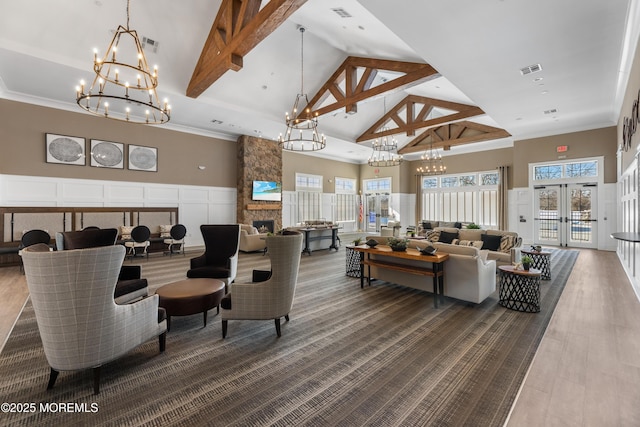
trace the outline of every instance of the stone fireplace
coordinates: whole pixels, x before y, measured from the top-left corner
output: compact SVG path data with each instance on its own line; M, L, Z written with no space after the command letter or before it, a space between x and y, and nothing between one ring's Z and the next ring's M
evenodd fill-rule
M273 233L274 231L274 220L254 220L252 224L260 233L269 232Z
M260 221L270 221L272 233L282 229L282 202L270 201L252 201L253 180L282 182L282 152L276 141L243 135L238 140L237 147L237 223L250 224Z

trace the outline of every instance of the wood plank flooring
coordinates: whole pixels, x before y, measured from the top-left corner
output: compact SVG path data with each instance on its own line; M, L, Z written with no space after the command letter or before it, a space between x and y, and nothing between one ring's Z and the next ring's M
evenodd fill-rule
M633 291L615 253L590 250L582 250L559 302L507 423L509 427L527 425L562 426L640 426L640 303ZM0 270L0 342L3 346L26 300L28 293L25 280L18 267L7 267Z

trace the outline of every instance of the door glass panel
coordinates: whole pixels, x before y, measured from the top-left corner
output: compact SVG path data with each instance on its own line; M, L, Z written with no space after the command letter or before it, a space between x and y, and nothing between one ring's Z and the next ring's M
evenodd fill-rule
M541 241L558 239L558 191L554 189L540 189L538 193L539 211L538 215L539 221L539 240Z
M571 242L582 242L584 243L592 241L591 201L592 197L592 190L587 188L588 189L570 189L570 195L571 213L570 222L571 226L570 231L570 238Z

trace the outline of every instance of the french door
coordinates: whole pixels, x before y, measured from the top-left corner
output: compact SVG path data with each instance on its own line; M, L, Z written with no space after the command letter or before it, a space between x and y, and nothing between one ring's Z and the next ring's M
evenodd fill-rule
M365 226L366 232L379 232L381 226L386 226L389 218L389 201L390 195L386 193L372 193L366 195L366 212L367 214L365 220L366 228Z
M597 248L597 188L597 184L587 183L583 184L561 184L538 186L534 187L535 194L534 230L536 238L536 244L592 248Z

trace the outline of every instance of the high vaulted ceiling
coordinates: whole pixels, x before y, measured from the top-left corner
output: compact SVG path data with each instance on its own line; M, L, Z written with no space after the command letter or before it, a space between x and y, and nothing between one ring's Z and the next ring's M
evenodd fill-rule
M508 146L516 140L616 125L638 36L640 14L637 0L527 0L406 0L393 2L386 0L286 1L295 8L278 27L269 19L256 28L273 27L251 46L229 56L230 71L219 72L210 85L204 84L195 98L186 95L222 0L131 0L129 28L154 41L155 49L145 49L149 63L159 65L159 95L170 99L173 114L167 128L234 140L241 134L275 138L285 130L284 112L290 109L303 81L310 100L318 94L316 108L321 112L319 129L328 137L327 148L316 155L364 163L371 153L370 137L384 124L394 133L407 158L418 158L425 143L450 139L451 154ZM80 79L92 80L93 49L105 50L117 26L126 22L126 0L47 0L0 0L0 97L82 112L75 103L75 87ZM348 61L358 61L359 71L349 77L375 88L389 83L407 73L382 66L388 61L425 64L437 74L389 91L326 108L342 94L332 78ZM252 17L271 2L243 1ZM298 26L304 26L304 73L301 77L301 41ZM377 72L366 71L369 59L378 60ZM406 119L408 109L429 126ZM542 70L523 74L520 69L539 64Z

